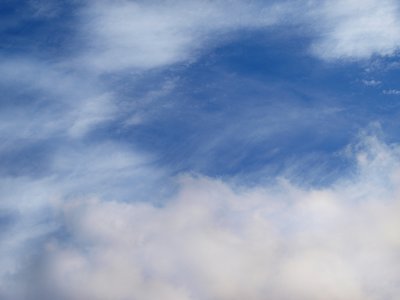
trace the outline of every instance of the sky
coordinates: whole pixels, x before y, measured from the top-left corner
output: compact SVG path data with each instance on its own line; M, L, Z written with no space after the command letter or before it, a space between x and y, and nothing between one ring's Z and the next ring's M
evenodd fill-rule
M400 298L400 133L399 129L400 109L400 2L395 0L88 0L1 0L0 10L0 300L266 300L390 300Z

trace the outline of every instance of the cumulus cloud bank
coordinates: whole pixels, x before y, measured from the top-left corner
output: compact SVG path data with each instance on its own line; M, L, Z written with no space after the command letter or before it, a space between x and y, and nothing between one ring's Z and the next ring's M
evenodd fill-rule
M27 267L20 277L31 279L27 288L30 299L84 299L88 300L123 299L342 299L395 299L400 292L399 287L400 208L399 193L400 179L399 148L380 143L375 137L366 137L363 146L353 147L359 169L349 178L340 180L328 188L301 189L282 179L278 184L267 187L249 188L234 186L222 181L203 177L184 176L180 180L180 192L162 206L141 202L137 203L106 201L94 198L55 203L52 209L65 234L46 239L41 257L31 270Z

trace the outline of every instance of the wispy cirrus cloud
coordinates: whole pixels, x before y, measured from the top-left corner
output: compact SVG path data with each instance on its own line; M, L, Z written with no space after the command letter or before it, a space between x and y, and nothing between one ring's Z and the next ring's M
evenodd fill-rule
M353 0L351 1L296 1L270 2L254 1L245 3L241 1L194 1L188 2L178 1L144 2L122 1L118 2L106 1L99 1L89 4L81 15L82 24L81 39L86 42L87 49L80 60L90 68L102 72L111 72L130 68L142 70L169 66L176 63L190 62L203 52L218 45L223 41L235 37L234 33L244 29L257 30L280 26L296 26L308 32L311 39L310 49L312 54L323 59L333 61L339 59L361 60L368 59L375 55L381 56L394 55L400 45L399 9L397 3L391 0L379 1L372 0L364 1Z
M399 7L396 1L389 0L381 1L370 0L364 1L353 0L351 1L324 1L316 5L312 13L316 13L315 31L317 34L312 46L312 51L318 56L326 60L345 59L355 60L362 59L370 59L373 55L384 56L395 55L400 45L400 28Z
M277 23L284 11L285 4L261 3L256 1L247 3L240 1L163 1L159 2L155 1L125 1L115 2L106 0L90 3L81 15L83 27L81 32L83 40L87 42L87 51L80 60L89 67L102 72L112 72L131 68L142 70L169 66L173 64L189 62L197 57L201 51L216 45L228 37L230 32L245 28L257 29Z
M116 106L112 99L112 93L101 88L94 78L88 79L84 74L63 68L57 65L31 58L2 57L0 64L2 69L0 76L0 83L4 89L3 97L7 99L3 104L1 127L4 131L3 136L7 136L7 131L14 138L44 139L59 136L75 137L84 135L92 126L113 118L116 112Z

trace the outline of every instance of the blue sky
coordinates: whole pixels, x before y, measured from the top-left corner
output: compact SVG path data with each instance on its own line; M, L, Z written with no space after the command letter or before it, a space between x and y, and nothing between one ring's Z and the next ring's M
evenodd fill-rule
M0 299L33 299L99 300L114 299L314 299L396 299L399 294L398 252L400 247L399 157L400 69L400 6L396 0L257 1L221 0L214 1L54 0L5 1L0 4L0 139Z

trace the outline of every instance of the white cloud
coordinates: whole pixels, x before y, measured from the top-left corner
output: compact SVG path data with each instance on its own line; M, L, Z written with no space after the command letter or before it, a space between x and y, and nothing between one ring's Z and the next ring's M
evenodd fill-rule
M330 60L341 59L367 59L374 55L386 56L395 54L400 45L400 19L398 2L393 0L386 0L382 1L372 0L340 0L338 1L324 1L322 5L317 5L311 15L315 18L314 29L318 36L312 47L312 51L318 56L324 59Z
M400 180L399 149L379 143L375 138L367 137L363 147L356 148L359 171L354 177L342 180L326 189L300 189L283 180L277 186L252 188L234 187L215 179L182 177L180 194L161 207L146 203L126 203L94 199L70 201L56 206L69 237L66 239L47 241L43 256L42 275L33 282L37 293L52 299L62 297L66 299L175 299L344 299L393 299L400 293L398 282L400 210L399 186Z
M62 229L62 221L59 215L54 210L54 206L66 204L72 199L94 195L102 199L118 199L118 201L145 201L156 202L172 188L161 169L154 169L151 165L151 157L126 148L115 143L108 142L89 145L71 144L64 144L55 152L48 156L48 168L43 175L9 176L2 175L0 179L0 189L2 201L0 203L0 223L2 230L0 237L0 295L2 299L19 299L15 293L24 292L25 280L30 281L31 279L20 278L16 279L21 270L29 266L41 251L41 242L48 240L50 236ZM3 216L9 216L10 224L2 224ZM39 270L35 264L35 273Z
M389 89L387 90L383 90L382 93L386 95L400 95L400 90L394 89Z
M177 63L186 63L195 59L203 50L214 47L241 29L263 29L276 25L294 25L309 29L312 38L311 53L325 60L348 59L352 60L367 59L374 55L384 56L395 54L400 44L400 32L399 9L397 2L393 0L379 1L375 0L305 1L289 1L273 2L253 1L249 2L239 1L132 1L113 1L104 0L92 2L80 15L82 22L81 40L85 41L87 47L79 61L96 72L113 72L130 68L143 70L168 66Z
M116 113L116 106L111 92L107 92L100 88L100 84L93 78L88 78L84 74L72 71L67 68L31 59L19 58L9 58L1 57L0 64L2 71L0 75L0 83L8 87L2 96L9 104L1 111L0 134L4 137L9 137L10 142L20 139L44 139L56 136L62 136L74 138L84 136L94 126L100 123L114 118ZM18 101L19 105L12 104Z
M147 70L191 61L205 48L218 44L227 34L242 28L258 29L275 24L285 24L283 16L297 16L299 5L266 5L260 2L224 1L198 1L137 2L123 1L92 1L81 15L82 55L73 59L81 64L65 68L69 60L57 66L28 60L1 61L3 85L28 88L28 94L40 103L1 111L0 136L5 137L1 150L19 148L19 141L43 140L61 137L60 147L49 158L49 170L44 176L3 176L0 181L2 199L0 210L12 214L16 220L1 236L0 257L0 297L16 300L16 290L32 292L29 298L47 299L136 299L262 299L266 297L278 299L376 299L393 298L400 292L397 284L399 209L398 189L400 174L396 150L372 141L367 145L374 153L359 152L360 174L323 190L304 190L284 182L276 187L247 189L206 178L187 178L182 181L180 194L162 207L147 203L135 203L139 199L158 198L167 184L162 172L147 166L150 159L114 143L89 144L83 141L86 133L98 123L120 117L112 94L93 73L85 73L85 67L96 74L127 69ZM389 55L394 53L398 45L396 4L390 1L378 3L371 0L361 3L356 1L310 6L320 38L313 45L314 54L325 59L350 58L367 58L374 54ZM143 116L139 113L126 123L142 122ZM309 22L298 16L289 22L304 24ZM47 238L57 230L64 231L62 237ZM95 200L78 200L92 194L97 196ZM28 261L41 251L41 260ZM44 240L46 248L42 251L39 246ZM33 271L24 273L23 268Z
M167 66L176 63L189 61L196 57L201 50L216 44L226 38L226 34L233 30L244 28L259 28L275 24L283 11L281 5L262 4L256 1L247 3L240 1L122 1L105 1L92 2L81 16L84 27L82 33L82 39L87 40L90 48L81 59L84 64L88 64L90 68L104 72L109 72L132 68L139 69L148 69Z
M379 86L382 82L378 80L370 79L372 80L368 80L364 79L366 80L362 80L362 82L365 86L369 86L374 87Z

